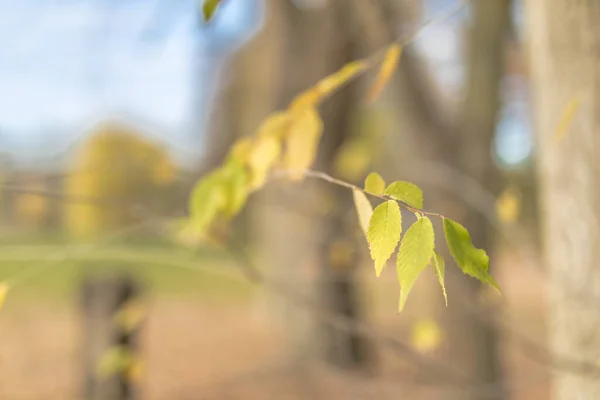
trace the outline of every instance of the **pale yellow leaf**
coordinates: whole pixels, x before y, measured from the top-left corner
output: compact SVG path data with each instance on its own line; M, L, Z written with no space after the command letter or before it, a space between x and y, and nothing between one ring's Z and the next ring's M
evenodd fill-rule
M265 135L263 136L258 136L251 151L247 161L247 164L251 172L250 188L255 190L261 187L265 184L270 169L276 164L280 157L282 151L282 147L280 139L273 135Z
M265 138L270 137L282 139L285 135L288 126L290 121L290 118L287 112L277 112L270 115L262 122L257 131L257 136L260 138ZM252 147L249 143L248 148Z
M442 332L440 327L434 320L428 319L418 321L413 325L411 335L411 344L416 350L422 353L428 353L435 350L440 346L442 339Z
M316 157L319 141L323 131L323 123L316 109L308 107L300 112L292 119L285 145L286 146L283 162L285 167L290 173L290 179L295 180L301 180L304 176L303 171L310 168Z
M346 65L336 72L318 82L316 86L321 100L325 96L329 95L352 79L357 75L366 70L369 66L367 62L363 60L357 60Z
M563 113L555 134L555 139L558 141L562 140L566 134L581 104L581 100L579 95L577 95L570 100L565 109Z
M373 209L372 205L366 196L362 191L354 189L353 194L355 206L357 213L360 226L366 237L368 234L369 223L373 213Z
M399 44L394 44L388 48L382 62L380 70L376 78L374 83L370 89L367 96L367 101L372 102L379 96L391 78L398 65L402 51L402 46Z

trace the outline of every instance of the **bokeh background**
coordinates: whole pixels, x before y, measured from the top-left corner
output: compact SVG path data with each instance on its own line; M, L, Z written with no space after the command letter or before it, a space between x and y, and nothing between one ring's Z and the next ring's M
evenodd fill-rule
M130 383L143 399L412 399L549 399L554 366L546 342L548 275L541 260L529 70L524 45L524 6L521 0L478 0L462 5L452 0L224 0L212 22L204 23L199 0L0 0L0 279L11 285L0 315L0 399L82 399L94 369L84 362L92 335L85 280L125 273L141 285L144 321L135 335L142 369ZM397 313L398 285L392 265L376 280L366 244L357 224L350 191L312 180L292 185L275 180L254 196L232 229L245 258L217 246L190 246L178 240L177 225L188 214L188 196L198 178L220 163L235 139L252 134L267 114L286 106L293 96L354 59L368 56L397 38L414 35L389 86L378 101L368 105L363 95L374 75L370 72L329 99L321 110L327 127L315 169L360 186L369 171L378 171L388 180L410 180L424 188L426 209L439 212L468 226L475 244L490 253L492 269L504 292L501 298L458 273L448 257L448 308L431 270L422 275L401 315ZM269 278L318 300L318 310L296 301L289 290L278 290L249 278L246 262Z

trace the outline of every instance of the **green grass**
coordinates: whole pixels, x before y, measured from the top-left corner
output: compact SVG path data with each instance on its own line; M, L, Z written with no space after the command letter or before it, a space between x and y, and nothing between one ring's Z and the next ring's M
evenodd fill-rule
M133 243L85 248L80 245L61 243L57 240L52 241L34 240L27 243L16 241L0 246L0 281L11 281L16 277L17 284L11 292L11 297L22 299L49 299L58 300L71 299L78 294L82 280L87 274L96 274L125 272L136 277L143 283L146 290L155 295L189 296L215 299L221 301L241 301L252 294L253 287L245 281L232 260L216 252L194 252L168 245L155 243Z

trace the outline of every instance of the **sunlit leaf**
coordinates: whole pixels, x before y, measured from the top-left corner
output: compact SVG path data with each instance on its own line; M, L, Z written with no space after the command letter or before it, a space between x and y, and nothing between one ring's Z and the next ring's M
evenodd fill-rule
M233 144L231 149L225 162L229 162L234 159L242 163L246 162L252 150L253 142L252 138L248 137L243 138L239 139Z
M225 165L222 172L223 175L222 180L223 190L225 201L222 210L226 217L232 217L238 214L245 204L248 196L248 186L249 178L247 170L245 169L243 165L235 160Z
M457 263L459 267L464 273L485 283L490 285L499 291L499 286L491 274L489 274L489 258L485 251L474 247L467 229L457 222L444 217L444 231L447 244L451 254Z
M282 151L282 147L280 139L273 135L266 135L257 137L247 162L251 172L250 188L257 189L264 185L269 172L274 165L278 162Z
M269 138L282 139L285 135L290 122L290 115L286 112L277 112L270 115L262 122L257 131L257 135L259 139L265 139ZM250 144L249 147L253 147Z
M362 191L354 189L353 194L355 206L357 213L360 226L366 237L368 234L369 225L373 212L373 208L370 202Z
M555 133L555 139L558 141L562 140L565 136L581 104L581 97L577 95L571 99L565 108Z
M413 325L411 335L411 344L416 350L422 353L428 353L434 351L440 346L442 339L442 332L439 325L434 320L428 319L418 321Z
M385 182L383 178L378 173L374 172L369 174L365 180L365 190L376 195L382 195L384 191L385 187Z
M284 163L285 168L290 171L290 178L293 180L301 180L303 177L303 170L309 169L316 157L319 142L323 129L323 123L316 109L312 108L306 108L295 116L291 123L285 144Z
M423 194L421 189L413 183L404 181L397 181L390 184L385 190L384 194L401 201L412 207L419 209L423 209Z
M317 83L316 87L321 98L330 94L349 81L357 75L366 70L369 66L367 62L362 60L358 60L350 63L341 68L340 70L335 73L328 76Z
M222 170L217 170L212 172L198 182L192 192L190 200L190 222L189 229L192 229L195 235L203 236L219 212L226 203L226 193L223 185Z
M438 253L438 252L434 250L433 259L433 265L435 273L437 277L442 290L446 305L447 307L448 303L447 293L445 285L445 261L442 255Z
M0 309L1 309L6 299L9 289L9 287L7 283L5 282L1 282L0 285Z
M388 259L391 257L400 239L402 228L402 216L398 205L395 201L389 200L376 207L371 217L367 234L367 239L369 243L370 251L371 256L375 263L376 276L380 276Z
M222 0L203 0L202 6L202 10L203 16L205 22L210 22L213 18L216 11L220 4L221 4Z
M401 242L397 258L397 273L401 291L399 305L399 311L403 310L407 298L413 286L421 272L426 269L434 253L434 230L431 221L426 217L419 217L415 223L407 230Z
M379 72L373 85L370 89L367 96L367 101L370 102L374 101L381 93L391 78L398 65L402 50L402 46L398 44L394 44L388 48L385 55Z

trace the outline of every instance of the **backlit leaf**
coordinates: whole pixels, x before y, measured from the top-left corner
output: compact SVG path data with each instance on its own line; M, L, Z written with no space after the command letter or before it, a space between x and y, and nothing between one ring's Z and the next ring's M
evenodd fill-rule
M9 288L8 284L4 282L0 283L0 309L1 309L6 299Z
M401 45L395 44L388 48L384 57L380 70L376 79L367 96L367 101L370 102L374 101L381 93L391 78L396 69L401 55L402 49Z
M370 202L362 191L354 189L353 194L355 206L357 213L360 226L366 237L368 235L369 223L373 213L373 208Z
M381 175L375 172L369 174L365 180L365 190L376 195L383 195L385 187L385 182Z
M395 201L389 200L379 205L374 211L371 217L367 234L367 239L369 243L371 257L375 263L376 276L380 276L387 261L393 253L400 239L402 228L402 219L400 210L398 205Z
M411 335L411 344L416 350L422 353L428 353L435 350L440 346L442 339L442 332L438 324L434 320L428 319L420 320L413 325Z
M207 22L211 21L214 16L214 15L222 0L204 0L202 4L202 10L204 21Z
M485 251L474 247L467 229L457 222L444 217L444 231L447 244L451 254L457 263L459 267L464 273L485 283L490 285L499 291L500 290L498 284L489 272L489 258Z
M496 199L496 211L499 221L508 225L513 224L518 221L521 207L521 197L518 188L510 186Z
M259 127L257 132L257 136L261 139L272 138L277 138L281 139L285 136L290 120L290 118L287 112L277 112L270 115L263 121Z
M226 193L223 186L222 170L217 170L212 172L198 182L192 192L190 200L190 223L189 228L192 229L195 235L203 236L220 211L226 203Z
M341 69L318 82L316 86L318 90L321 99L330 94L349 81L357 75L366 70L369 66L367 62L362 60L358 60L350 63L341 68Z
M285 144L284 165L290 172L290 178L293 180L301 180L303 177L303 170L309 169L316 157L319 142L323 129L323 123L316 109L312 108L308 108L295 115L291 123Z
M423 209L423 194L421 189L413 183L404 181L397 181L390 184L385 190L384 194L401 201L412 207L419 209Z
M401 242L397 258L397 273L401 291L399 305L399 311L403 310L407 298L420 273L427 268L434 253L434 230L431 221L426 217L419 217L415 223L407 230Z
M248 196L248 185L249 179L247 170L245 169L243 165L235 160L225 165L223 169L223 175L222 182L225 201L222 210L225 216L232 217L238 214L245 204Z
M434 250L433 259L433 265L435 273L437 277L442 290L446 305L448 305L447 292L445 286L445 261L442 255L438 253L438 252Z
M279 138L273 135L271 136L267 135L257 137L247 162L251 172L250 188L257 189L264 185L270 169L276 164L280 157L282 150L282 146Z

